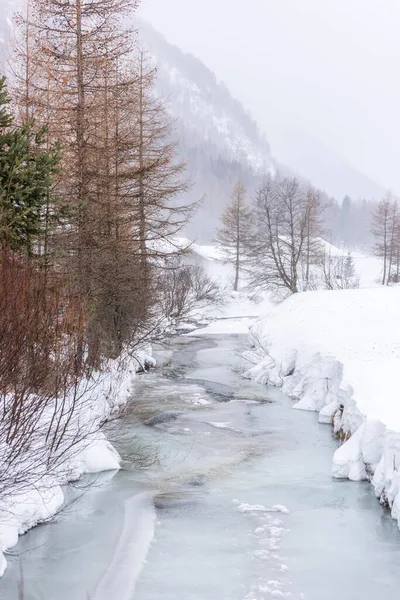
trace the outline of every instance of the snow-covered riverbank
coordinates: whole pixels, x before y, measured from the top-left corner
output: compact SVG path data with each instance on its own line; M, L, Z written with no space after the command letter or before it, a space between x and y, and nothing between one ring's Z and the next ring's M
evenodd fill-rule
M69 439L76 434L77 440L73 447L69 447L70 441L66 441L66 457L58 467L47 472L44 464L35 470L32 486L26 483L23 490L16 489L5 495L0 505L0 577L4 574L7 564L4 554L18 542L18 537L36 525L53 517L64 503L64 494L61 486L71 481L77 481L83 474L115 470L120 468L120 456L99 428L100 424L122 405L126 403L132 392L132 383L140 363L153 362L149 352L141 351L137 360L129 359L122 361L110 361L109 367L97 382L95 375L90 382L82 380L79 391L74 394L79 399L74 414ZM25 456L26 469L29 469L33 456ZM39 437L35 444L46 444L46 440ZM46 431L45 423L46 415L43 416L43 430ZM24 461L17 468L24 469ZM44 450L40 447L40 457Z
M400 403L398 399L398 374L400 362L400 287L372 289L310 292L294 295L281 304L272 308L266 316L253 325L250 334L255 347L245 357L254 365L246 372L246 377L280 387L296 401L295 408L318 411L320 422L333 424L335 430L345 442L335 453L333 459L333 473L335 477L355 480L370 479L379 498L391 507L393 517L400 520Z

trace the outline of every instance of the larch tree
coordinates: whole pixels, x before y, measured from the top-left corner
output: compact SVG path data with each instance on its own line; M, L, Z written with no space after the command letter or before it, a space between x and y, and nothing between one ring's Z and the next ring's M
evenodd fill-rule
M323 231L322 219L325 208L321 201L321 196L318 190L309 185L306 193L305 210L305 218L306 222L305 237L306 235L303 261L305 264L305 271L304 276L305 282L305 289L309 289L311 282L311 266L317 262L322 250L320 237Z
M58 228L58 249L62 251L66 270L73 276L76 292L90 308L90 324L88 338L94 362L104 355L115 355L115 345L119 348L128 336L125 316L132 311L132 301L125 307L121 298L136 297L137 283L132 290L135 254L132 249L133 234L127 235L128 220L125 216L127 189L126 165L133 165L135 141L132 130L123 129L122 120L128 109L132 114L134 102L126 100L135 95L136 74L131 66L134 48L134 34L129 24L131 15L137 5L136 0L30 0L30 14L20 21L21 40L31 39L29 45L22 43L20 77L25 84L20 89L29 89L29 102L24 94L19 94L22 104L28 105L34 116L46 123L51 139L59 139L63 147L62 170L58 186L66 218ZM121 231L125 232L124 241L130 246L123 249ZM127 268L128 255L132 264ZM130 167L131 180L134 169Z
M173 122L168 115L165 99L156 97L154 90L157 71L150 57L144 50L140 49L137 55L136 62L137 81L136 86L136 109L133 115L136 134L136 154L135 158L136 170L133 192L136 199L136 211L134 215L138 225L138 238L143 276L146 281L151 259L165 258L166 252L170 252L169 246L174 244L174 238L181 231L196 208L197 203L185 204L182 200L189 186L189 182L184 177L185 164L177 159L177 145L173 138Z
M241 181L238 181L233 188L230 200L223 212L221 218L222 226L217 230L216 239L217 244L221 247L227 262L231 263L234 267L235 272L234 285L234 291L238 291L239 287L240 273L242 267L245 261L245 252L249 245L253 227L253 214L251 208L246 202L246 191L244 186Z
M194 208L180 200L188 185L182 176L183 164L176 159L175 144L172 138L172 124L167 114L164 101L156 98L154 91L156 71L145 53L136 49L130 17L138 4L137 0L30 0L29 15L20 19L20 54L21 106L29 105L31 111L47 125L50 138L59 140L63 148L62 169L57 188L66 220L59 219L57 245L64 255L65 268L75 280L76 291L90 308L89 340L93 356L116 355L147 317L157 289L154 266L167 255L166 242L174 243L174 237L186 223Z

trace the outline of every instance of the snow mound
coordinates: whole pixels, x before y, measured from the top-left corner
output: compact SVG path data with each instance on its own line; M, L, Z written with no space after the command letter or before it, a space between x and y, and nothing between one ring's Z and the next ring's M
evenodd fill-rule
M101 375L95 376L89 381L83 380L76 395L80 400L71 422L70 435L73 435L75 429L80 432L85 422L87 435L78 442L72 453L66 450L66 458L64 463L60 463L59 468L50 472L43 472L40 478L32 483L32 489L24 489L23 493L14 492L4 497L0 503L0 578L8 565L3 553L17 544L19 536L38 524L52 518L61 508L64 503L64 495L61 486L70 481L77 481L83 474L117 470L120 468L120 456L99 428L99 424L126 402L132 394L132 382L137 371L141 368L155 365L155 361L151 354L151 346L139 350L133 358L128 355L121 355L120 360L110 361L107 369ZM44 414L43 419L49 418Z
M400 287L310 292L293 295L281 304L271 308L268 314L254 324L251 330L252 350L245 355L254 365L244 375L262 383L278 386L296 402L293 408L318 411L320 423L331 423L343 444L338 448L333 458L333 473L335 477L359 481L369 479L373 484L378 497L392 509L393 518L400 519L400 477L398 473L400 462L400 404L397 399L398 371L400 360Z

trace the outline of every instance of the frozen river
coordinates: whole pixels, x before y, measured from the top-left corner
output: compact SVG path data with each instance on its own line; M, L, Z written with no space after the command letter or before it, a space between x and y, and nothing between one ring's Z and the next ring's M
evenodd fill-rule
M24 580L24 600L242 600L263 600L284 598L311 600L398 600L400 592L400 532L388 513L380 507L369 484L331 480L331 459L337 443L327 426L318 425L316 414L291 410L292 403L278 391L241 379L238 370L240 360L237 351L246 338L233 335L174 338L168 351L157 351L159 369L137 379L134 401L128 407L124 416L110 426L109 435L125 460L123 470L96 478L92 487L82 485L69 491L70 505L51 523L43 525L25 535L8 558L9 568L0 583L0 600L18 600L18 581Z

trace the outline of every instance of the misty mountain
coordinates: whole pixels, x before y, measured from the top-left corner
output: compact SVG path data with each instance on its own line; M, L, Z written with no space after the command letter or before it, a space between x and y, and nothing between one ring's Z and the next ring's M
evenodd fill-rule
M178 139L181 158L187 163L189 177L194 183L190 193L191 201L205 196L203 204L186 233L207 242L213 239L223 209L229 198L232 187L237 179L241 179L247 187L249 199L253 199L256 190L265 174L279 171L281 175L295 175L307 185L308 181L323 191L324 203L331 205L325 216L327 236L334 242L351 246L367 246L371 244L369 229L373 206L369 200L382 198L384 190L319 143L305 136L290 134L280 136L274 131L273 153L265 136L240 103L232 97L225 85L198 59L167 42L165 38L146 23L140 22L140 33L143 44L153 55L158 65L157 93L167 98L170 113L176 120L175 132ZM345 195L347 199L345 206L340 206ZM365 198L368 202L356 202Z
M335 197L340 203L345 196L349 196L354 200L362 199L379 201L386 193L385 189L354 168L322 143L301 132L282 128L272 128L269 134L273 144L273 149L278 161L284 164L297 174L313 182L315 186L326 191L329 195Z
M167 98L170 113L176 119L175 132L179 142L179 151L182 158L187 163L188 175L193 184L190 194L191 199L205 197L193 223L189 227L188 234L203 240L212 240L222 211L229 198L233 186L237 179L242 179L251 195L262 177L268 173L275 173L276 167L268 141L254 121L239 102L233 98L228 90L200 60L170 44L148 24L140 22L140 33L143 44L157 60L158 68L157 93Z
M171 44L148 24L139 22L140 33L142 44L150 50L158 64L157 93L167 98L170 113L175 121L175 131L180 157L186 162L188 177L193 184L186 196L185 202L205 198L196 216L185 232L188 236L204 242L212 241L223 209L229 198L234 183L240 178L247 188L249 200L253 198L256 190L265 174L279 172L283 175L297 175L305 182L309 181L341 202L344 196L352 198L351 211L334 207L328 212L327 226L331 241L358 245L369 244L370 211L374 208L369 202L359 207L353 202L359 198L378 199L384 195L384 189L358 172L320 143L302 134L287 133L271 128L273 147L272 152L266 137L242 105L234 99L227 88L200 60ZM0 15L0 67L7 40L10 36L12 12L20 4L20 0L0 0L2 11ZM364 226L360 228L360 214L361 209ZM349 226L354 222L359 233Z

